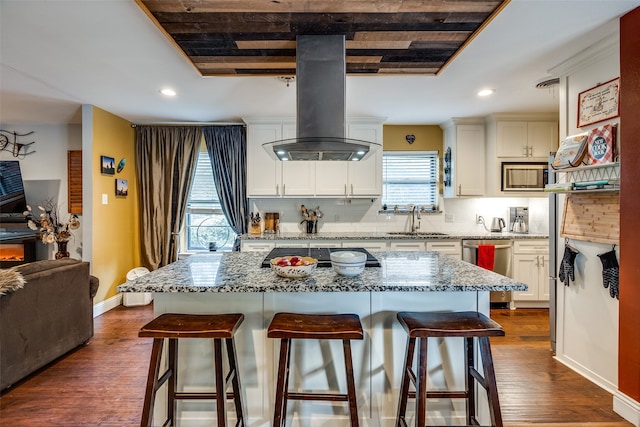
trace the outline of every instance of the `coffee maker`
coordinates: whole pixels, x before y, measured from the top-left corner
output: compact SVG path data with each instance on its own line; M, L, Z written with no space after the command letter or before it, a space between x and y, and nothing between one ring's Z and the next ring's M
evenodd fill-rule
M521 234L529 232L529 216L528 207L509 207L509 231L515 233L519 233Z

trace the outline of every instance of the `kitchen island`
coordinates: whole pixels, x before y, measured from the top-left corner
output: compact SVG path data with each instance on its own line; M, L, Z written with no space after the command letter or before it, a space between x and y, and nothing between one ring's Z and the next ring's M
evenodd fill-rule
M209 313L240 312L246 315L237 335L241 379L245 392L251 426L267 426L271 424L278 343L266 337L266 329L274 313L284 311L319 313L354 313L360 315L366 339L352 342L359 411L362 426L390 426L394 423L406 338L395 317L396 311L453 311L476 310L489 315L489 292L496 290L526 290L524 284L436 252L374 252L382 267L367 268L360 276L350 278L339 276L330 268L318 268L306 279L285 279L260 266L266 252L196 254L117 287L120 292L154 292L154 315L168 312L189 313ZM299 340L292 349L294 353L290 384L294 387L309 390L344 390L344 368L340 343ZM429 378L431 387L461 387L464 383L461 340L441 339L429 349ZM181 382L187 390L213 389L211 343L198 340L185 340L180 349L180 373ZM348 425L347 412L343 404L292 402L289 413L293 414L294 426ZM214 415L209 402L185 402L180 405L181 426L210 425ZM430 403L429 423L458 423L465 412L463 402L439 400ZM324 366L335 366L335 376L325 374ZM159 395L156 411L162 412L164 406Z

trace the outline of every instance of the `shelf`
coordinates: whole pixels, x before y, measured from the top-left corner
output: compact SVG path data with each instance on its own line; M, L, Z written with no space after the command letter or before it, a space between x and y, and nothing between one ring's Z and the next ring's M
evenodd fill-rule
M604 192L615 192L619 191L619 185L620 175L619 162L606 164L578 166L576 167L551 171L558 176L557 183L566 187L571 185L571 189L565 188L557 189L544 189L548 193L581 193ZM578 190L572 187L577 183L590 183L600 181L614 184L614 188L602 188L582 189Z
M563 169L556 170L551 168L549 170L550 172L555 174L560 173L568 173L588 170L608 168L619 166L619 162L613 162L615 163L610 163L594 165L585 165L579 166Z

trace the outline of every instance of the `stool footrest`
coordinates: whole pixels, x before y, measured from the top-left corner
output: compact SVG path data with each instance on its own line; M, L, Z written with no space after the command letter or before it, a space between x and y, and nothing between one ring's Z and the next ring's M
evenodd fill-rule
M303 392L290 392L286 394L288 400L303 400L326 401L348 401L348 394L319 393Z
M168 370L164 372L162 376L157 380L155 387L154 387L156 392L173 374L173 370L169 369Z
M217 399L217 393L213 392L176 392L174 398L178 400L212 400ZM227 392L224 397L228 400L234 399L235 396L233 392Z
M470 373L482 387L486 390L488 390L488 386L486 380L475 368L471 367L470 366L469 371Z
M427 398L448 398L453 399L468 398L469 396L467 392L463 391L427 391ZM408 398L416 398L416 391L409 391Z

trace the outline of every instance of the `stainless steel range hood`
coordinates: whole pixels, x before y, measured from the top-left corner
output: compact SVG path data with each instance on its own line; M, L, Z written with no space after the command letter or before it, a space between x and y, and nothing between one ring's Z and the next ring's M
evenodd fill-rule
M296 58L297 120L297 138L272 142L262 145L272 157L281 160L300 160L321 161L332 160L355 161L364 159L381 147L379 143L350 139L346 138L346 76L345 39L344 35L302 35L297 37Z

